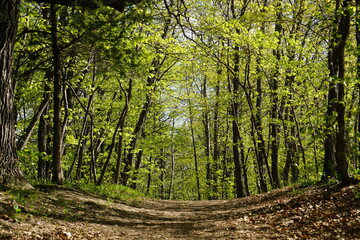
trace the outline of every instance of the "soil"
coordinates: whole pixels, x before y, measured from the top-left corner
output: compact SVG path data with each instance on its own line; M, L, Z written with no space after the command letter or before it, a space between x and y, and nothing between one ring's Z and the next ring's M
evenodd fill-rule
M360 239L360 186L356 185L343 188L331 187L283 188L269 193L251 196L239 199L202 201L177 201L146 199L127 202L120 202L100 198L83 191L62 186L42 186L37 189L35 194L30 195L25 205L19 205L6 194L0 191L0 239L124 239L128 240L137 239L251 239Z

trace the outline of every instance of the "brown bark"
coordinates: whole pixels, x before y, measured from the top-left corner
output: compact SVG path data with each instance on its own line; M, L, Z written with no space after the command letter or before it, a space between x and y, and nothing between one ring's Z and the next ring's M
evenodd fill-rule
M134 170L134 175L133 173L131 188L136 189L137 187L137 183L139 171L142 160L144 154L142 153L144 153L142 149L136 154L136 158ZM141 134L144 135L144 132Z
M271 101L271 111L270 115L271 119L270 128L270 132L271 140L270 138L271 160L271 170L274 187L276 188L280 187L280 183L278 169L279 147L279 126L278 121L279 117L278 108L279 103L278 94L278 74L279 76L278 65L274 75L270 81ZM280 50L281 39L282 25L280 24L282 17L282 15L280 7L282 3L279 1L277 5L278 9L277 17L277 21L275 25L275 30L278 34L278 48L272 53L276 58L279 62L281 57Z
M39 154L38 161L38 179L47 179L49 174L50 167L49 160L48 162L46 156L51 154L48 147L49 129L50 128L49 124L49 120L44 116L48 114L49 108L49 104L47 104L46 107L42 113L40 117L38 129L38 149L40 156ZM50 99L50 87L46 84L44 88L44 99Z
M131 98L132 92L132 79L130 79L129 82L129 86L126 92L122 85L120 81L119 83L121 88L124 94L125 98L125 104L120 117L120 134L118 142L118 154L117 158L116 167L114 174L114 182L115 184L119 184L121 167L123 154L124 136L124 131L125 123L129 107L129 102Z
M193 154L194 158L195 174L197 190L197 200L201 200L200 183L199 169L197 149L196 144L194 128L194 122L192 104L190 98L188 100L189 117L190 123L190 129L192 142ZM187 89L188 93L189 96L189 89Z
M152 93L148 93L146 97L146 100L144 104L135 128L133 132L133 135L130 143L129 150L129 151L124 162L124 170L122 174L122 183L123 185L127 185L128 180L129 176L129 171L131 171L133 162L134 155L135 153L134 152L136 148L138 140L139 140L140 134L143 128L145 121L150 110L150 107L152 103ZM151 86L153 84L149 85L147 86ZM152 78L154 77L149 77Z
M250 82L250 66L251 58L250 53L247 58L245 76L247 87L243 90L245 91L246 97L250 111L251 129L252 135L252 139L254 144L256 160L257 164L257 172L259 176L260 190L259 192L267 192L268 190L265 176L266 174L267 158L265 150L265 145L263 136L261 116L262 91L261 83L261 79L262 78L258 77L256 83L256 108L254 111L253 101L251 97L252 95L251 89L253 88ZM272 176L269 174L270 180Z
M206 169L206 178L208 190L208 194L207 198L210 200L213 199L213 171L212 173L213 168L211 158L210 130L209 109L208 103L207 100L207 80L206 75L204 78L202 91L202 95L205 101L205 105L204 107L205 109L203 115L203 123L204 127L205 145Z
M12 68L14 45L17 27L20 0L2 0L0 3L0 78L0 184L15 187L28 187L30 186L26 181L22 173L17 165L18 159L16 152L14 118L14 83L12 77Z
M335 176L335 135L333 131L332 133L332 127L334 124L334 116L333 116L335 109L334 105L335 103L336 95L336 91L335 86L334 84L330 82L329 86L328 95L327 110L325 120L325 132L326 134L324 144L324 149L325 153L324 158L324 169L323 167L324 174L322 177L323 180L326 181L330 178L336 177Z
M111 143L109 147L109 149L107 149L108 155L107 157L104 165L99 178L97 182L97 185L101 185L105 176L106 171L108 166L110 162L111 157L116 143L117 134L120 128L122 123L122 119L120 117L119 120L115 129L113 135Z
M286 184L288 183L290 170L291 170L292 175L291 182L295 183L298 179L298 175L299 171L297 165L298 167L298 158L297 154L298 150L298 147L296 143L296 138L295 125L293 124L294 120L294 116L293 116L289 106L285 108L285 116L283 120L283 129L285 138L286 156L286 160L282 175L283 176L283 180ZM291 126L287 126L288 121L292 123ZM286 105L290 105L289 101Z
M337 82L337 89L338 93L336 106L337 118L338 129L336 145L336 169L339 179L345 184L351 183L350 177L348 173L347 150L346 128L345 115L345 84L344 80L345 76L345 69L344 56L346 41L349 34L350 28L350 13L348 7L352 2L349 0L345 0L343 3L343 13L339 23L338 33L341 37L338 45L333 49L334 53L332 61L339 66L338 73L337 75L340 81Z
M354 161L354 168L356 169L360 169L360 134L360 110L359 108L357 113L356 120L356 124L355 136L358 136L355 141L356 146L354 147L357 148L357 154L355 154ZM356 0L356 35L355 33L356 39L356 43L357 49L360 49L360 0ZM357 69L356 75L357 73L357 79L360 79L360 54L358 54L357 59L357 66L356 71ZM357 87L356 91L357 91L358 104L360 105L360 83L358 83L356 87Z
M52 171L53 175L52 178L52 182L59 184L63 184L62 159L62 133L61 110L61 99L62 87L61 64L60 53L58 41L57 16L57 12L55 4L51 4L50 11L51 30L53 59L54 68L53 85L54 83L53 96L53 105L54 109L53 126L54 130L53 139L53 156Z
M149 168L147 178L147 184L146 191L146 195L149 195L150 191L151 183L152 172L151 168ZM150 154L149 161L150 166L152 163L152 157Z
M88 126L88 119L90 114L90 108L91 108L94 96L94 93L92 93L89 98L87 106L85 110L85 115L83 121L82 128L80 134L76 153L67 175L66 179L69 179L73 169L75 165L76 160L78 157L78 162L76 172L76 178L78 181L81 177L82 179L83 154L86 143L84 139L84 137L88 134L86 133L90 130Z
M325 157L330 154L334 154L336 165L335 169L339 180L344 184L349 184L351 181L348 171L347 153L346 148L347 147L345 113L345 85L344 81L345 73L345 48L350 29L350 11L348 7L351 3L351 0L337 0L336 3L335 17L332 31L332 37L328 54L328 63L330 82L328 100L328 107L327 118L331 120L333 117L333 113L336 113L335 120L337 124L335 134L334 132L335 139L334 148L332 149L326 145L325 150L335 150L336 153L325 153ZM332 139L326 138L325 143L329 143ZM324 164L328 161L325 158ZM331 122L327 125L331 127ZM325 170L326 165L324 167Z
M219 102L220 92L220 78L221 70L218 70L218 78L217 83L215 88L216 96L216 101L214 110L213 137L213 163L214 161L213 168L213 199L218 199L220 195L219 194L219 177L220 177L218 173L220 162L220 153L219 132L220 127L219 120L219 110L220 106Z
M165 185L164 181L165 171L165 162L163 157L164 155L165 150L163 149L161 149L161 153L159 157L159 163L158 167L160 171L160 177L159 175L160 183L160 189L159 194L161 199L165 199Z
M241 148L242 144L242 139L239 128L238 123L240 103L239 102L238 96L240 88L239 78L238 75L240 70L239 67L240 60L239 47L235 45L234 50L235 50L234 57L234 73L232 77L232 94L234 95L231 106L231 114L233 118L232 123L232 128L233 154L235 171L235 175L236 195L238 198L246 196L244 186L244 178L242 168L243 170L242 163L242 157L241 155L243 152Z
M29 140L32 133L36 125L42 114L47 107L50 101L50 96L45 96L48 97L44 99L41 103L38 109L35 113L30 123L25 130L24 134L22 135L18 141L17 145L17 149L20 150L24 149L24 148Z
M174 131L172 131L171 138L171 151L170 155L171 159L171 173L169 191L169 200L172 200L174 193L175 172L175 156ZM173 118L172 123L172 129L175 129L175 118ZM151 170L149 168L149 175Z
M240 81L239 77L240 71L240 48L237 44L233 48L234 52L233 59L233 67L230 86L232 86L230 90L233 95L233 99L231 104L232 126L233 155L235 171L234 173L235 177L236 195L238 198L246 196L244 184L244 178L245 180L243 169L244 154L241 134L238 121L239 117L240 104L239 100L240 86ZM244 1L243 4L244 4L239 12L235 8L235 0L230 0L230 7L231 15L232 19L239 19L245 12L248 1ZM237 34L240 34L240 31L237 27L235 30Z
M98 182L97 181L96 170L96 160L94 142L94 117L92 113L90 116L90 150L89 148L91 155L90 172L90 178L91 180L91 175L94 183Z
M282 113L280 117L283 123L283 131L285 147L286 159L285 165L282 174L284 183L287 184L289 179L289 174L291 170L291 182L297 182L299 175L299 167L298 169L299 161L299 145L301 145L301 141L298 136L296 118L293 103L294 99L293 92L294 92L293 87L295 77L292 73L291 69L287 69L287 75L285 78L285 83L284 87L287 89L287 93L282 97L281 106L280 108L283 109ZM290 54L289 58L291 61L294 60L294 56ZM299 144L297 143L297 139L299 140ZM304 164L304 170L306 167ZM291 52L291 50L288 51Z
M0 103L0 184L18 185L17 182L21 182L23 186L29 186L25 180L21 172L17 166L17 159L15 138L14 115L14 84L11 76L14 46L18 20L20 0L2 0L0 3L0 53ZM54 163L53 182L62 183L61 156L61 150L56 146L54 153L56 160ZM100 7L95 1L88 0L72 1L60 1L45 0L40 2L58 3L64 5L80 6L92 8ZM103 0L103 4L111 7L120 11L124 10L125 6L131 5L141 2L138 0ZM61 130L61 124L56 120L55 134L60 134ZM54 96L54 104L59 105L59 96ZM61 140L56 140L54 145L61 146ZM55 69L55 75L60 74L60 69ZM59 79L56 76L57 85L58 88ZM55 34L53 34L53 40L56 39ZM56 58L56 54L54 54L54 61ZM51 20L56 21L56 17ZM59 91L57 93L53 95L59 95ZM60 109L56 109L58 114ZM54 118L60 118L58 115ZM54 46L57 45L53 41ZM54 47L54 52L56 52Z

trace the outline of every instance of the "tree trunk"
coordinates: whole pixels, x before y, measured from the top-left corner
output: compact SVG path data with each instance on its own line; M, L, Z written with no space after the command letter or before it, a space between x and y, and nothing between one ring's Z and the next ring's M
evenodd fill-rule
M135 149L145 122L151 106L153 99L153 91L149 90L146 94L146 99L134 130L132 138L129 146L129 150L127 155L124 161L124 170L122 174L122 184L126 186L129 177L129 173L132 167ZM166 55L162 59L159 57L155 57L153 60L149 71L149 75L147 79L147 87L152 87L155 83L161 79L161 75L159 78L159 72L160 68L166 60ZM161 36L162 39L166 39L168 35L169 30L171 23L171 19L169 16L165 21L163 32ZM174 3L172 1L171 5ZM157 52L160 53L160 51Z
M20 0L6 0L0 2L0 75L1 73L0 80L0 184L15 187L27 188L31 186L26 181L22 173L18 167L18 158L16 152L14 118L14 87L15 85L12 78L12 67L14 46L18 19Z
M139 171L143 156L143 150L141 150L137 153L136 158L134 169L134 173L132 177L132 181L131 186L132 189L136 189L137 187L137 183Z
M354 168L356 169L360 169L360 118L360 109L358 109L355 123L356 122L357 126L356 127L355 136L357 136L355 142L355 148L357 148L357 154L355 154L354 163ZM358 51L360 48L360 0L356 0L356 35L355 33L356 39L356 44ZM360 54L358 54L357 57L357 66L356 71L357 79L360 79ZM360 83L358 83L356 87L357 87L356 92L357 90L358 105L360 105Z
M204 132L205 140L204 144L205 149L206 167L206 178L207 190L208 196L206 197L210 200L213 199L213 193L214 195L213 188L213 177L212 168L213 170L211 159L210 129L209 116L209 109L207 97L207 80L206 75L204 78L202 90L202 94L205 102L203 117Z
M89 98L88 102L87 109L85 109L85 115L83 121L82 128L80 132L79 141L78 141L76 153L74 157L73 161L67 174L66 180L67 179L69 179L76 162L76 159L79 158L78 161L76 173L76 178L78 181L81 177L82 173L82 169L83 155L85 144L84 138L86 134L88 126L87 127L88 122L89 112L91 105L93 97L93 93Z
M228 190L229 186L228 182L231 176L231 172L230 172L229 168L231 161L231 157L229 157L230 150L230 146L226 144L223 145L222 154L221 169L222 169L221 182L221 190L222 188L221 194L221 198L225 199L229 197L229 192ZM230 130L232 122L228 121L226 123L225 138L224 142L226 143L231 142L230 138L231 134Z
M220 197L219 192L219 176L220 178L218 171L219 171L220 159L220 151L219 134L219 130L220 126L219 121L219 110L220 106L219 102L220 94L220 78L221 70L218 70L218 78L217 83L215 89L216 95L216 99L214 111L213 135L213 163L214 161L213 168L213 190L214 194L213 199L217 199Z
M338 75L339 81L337 81L337 93L338 93L336 105L337 119L338 129L336 145L336 170L339 178L344 184L348 184L351 182L350 177L348 173L347 150L347 144L345 114L345 73L344 53L345 51L346 40L349 34L350 26L350 13L348 8L351 3L349 0L345 0L343 4L344 12L342 15L339 25L338 31L341 36L340 44L335 46L340 49L334 51L333 60L332 58L333 63L339 65L339 70Z
M129 87L126 92L122 85L120 81L119 83L121 88L125 96L125 104L120 117L121 122L120 123L120 134L118 142L118 150L116 166L114 174L114 182L115 184L119 184L120 180L121 164L122 163L124 139L124 129L127 115L129 107L129 102L131 98L132 92L132 79L130 79L129 82Z
M241 197L245 197L246 196L244 186L244 178L242 170L242 158L241 154L242 152L240 148L241 142L242 141L238 126L238 124L237 120L233 120L232 122L233 136L233 153L235 172L234 170L235 178L236 195L239 199Z
M83 177L83 161L84 153L86 145L86 140L85 138L91 131L92 126L89 126L89 116L91 119L91 110L93 103L95 92L97 88L94 85L95 80L96 76L96 67L94 67L93 70L92 79L92 83L91 88L95 89L91 93L88 99L88 104L87 102L86 108L82 103L81 105L84 111L85 111L85 115L83 120L82 127L80 133L79 139L76 150L76 153L67 175L66 179L70 178L77 159L78 158L77 164L76 175L76 179L79 180ZM79 100L78 95L73 88L69 85L71 90L72 90L72 95L68 94L66 95L71 96L75 96L79 102ZM86 99L87 95L85 92L84 96ZM65 134L65 128L62 133ZM70 103L70 107L74 106ZM90 172L92 171L90 166ZM94 62L95 57L93 57ZM83 77L85 80L85 75ZM90 165L91 167L91 163L90 161ZM73 101L68 101L71 102ZM92 150L91 148L90 151Z
M290 169L292 174L291 182L296 182L298 178L298 163L297 148L295 132L294 119L290 110L289 106L285 108L285 115L283 123L283 129L285 138L286 156L286 160L282 175L284 183L288 184ZM290 122L290 127L286 124ZM289 101L286 105L290 105Z
M152 103L152 93L148 93L150 94L147 94L146 100L144 104L138 120L135 128L133 132L131 141L129 146L129 150L125 160L124 163L124 169L122 173L122 184L126 186L129 178L129 172L131 171L133 163L134 153L135 150L142 130L149 111L150 111L150 107Z
M240 81L238 76L240 71L240 55L239 50L240 50L239 46L234 46L234 65L233 76L231 76L232 83L232 87L231 92L233 95L233 99L231 105L231 114L233 119L232 122L232 135L233 153L235 172L235 179L236 195L238 198L246 196L244 186L244 181L242 161L241 152L242 138L240 133L240 129L238 125L239 111L240 106L239 99Z
M97 182L97 185L101 185L105 176L107 168L110 162L110 160L112 156L113 151L116 144L116 142L117 134L121 126L122 120L122 118L120 117L116 127L115 128L112 138L112 140L108 150L108 155L105 162L99 178Z
M63 184L62 159L62 144L63 146L62 138L61 106L62 81L61 70L61 66L60 51L58 41L57 18L57 12L55 4L51 4L51 9L50 13L52 45L54 72L53 80L54 84L53 97L54 110L53 125L54 130L53 139L53 155L52 172L53 174L52 178L52 182L58 184Z
M137 187L137 182L139 171L143 156L144 153L142 149L141 149L137 152L136 156L132 178L131 188L136 189ZM144 131L142 131L141 136L141 137L143 140L146 136Z
M124 169L122 175L122 184L127 185L128 180L129 176L129 172L131 171L136 147L141 133L151 107L153 99L153 94L154 94L153 90L149 90L146 94L146 99L144 103L134 130L132 134L132 138L130 142L129 147L128 153L124 161ZM161 61L155 57L153 60L151 66L150 75L147 79L147 87L151 87L159 80L157 76L160 68L166 57Z
M49 163L50 163L46 157L49 151L47 141L48 143L49 125L49 120L44 116L48 114L49 108L49 104L47 104L45 109L43 111L41 117L40 115L38 130L38 149L39 153L38 162L38 179L47 179L49 174L48 169L49 171ZM44 88L44 99L50 99L50 87L46 84Z
M68 122L69 124L70 113L69 109L73 109L73 96L74 92L73 92L69 89L66 88L65 80L61 82L64 82L62 87L63 91L63 96L61 102L64 102L64 113L63 120L61 124L61 135L62 137L61 156L63 156L65 152L66 145L65 141L66 137L66 133Z
M332 127L334 124L334 114L335 108L334 106L336 98L336 91L335 86L331 81L329 84L328 96L327 109L325 120L325 132L326 134L324 144L324 166L323 168L324 174L322 177L323 182L324 181L328 181L330 177L331 178L335 177L335 135L333 131L332 132Z
M149 195L150 191L151 183L152 171L151 166L148 171L147 180L146 195ZM153 165L152 164L152 157L150 154L149 161L149 166Z
M83 124L84 129L82 132L82 136L80 136L80 139L78 149L79 147L78 154L78 162L76 172L76 180L79 180L84 177L83 167L84 163L84 153L86 145L86 141L84 138L88 133L89 130L87 124L88 124L87 117L84 121L84 126Z
M295 75L291 75L291 70L287 70L287 74L285 81L285 87L288 93L282 98L281 109L284 109L284 113L281 118L283 123L283 128L286 153L286 160L282 175L285 183L288 184L290 169L291 171L291 183L297 182L299 173L298 164L299 160L298 153L298 146L296 142L297 137L295 117L295 112L293 109L293 83L295 79ZM289 59L293 60L294 58L290 56Z
M195 173L197 192L197 196L198 200L201 200L200 183L199 171L198 166L198 158L196 144L194 128L193 119L193 115L192 104L189 96L188 103L189 112L190 118L189 116L190 122L190 127L192 143L194 160L195 169ZM188 91L188 97L189 95L189 89L187 89Z
M262 96L261 79L260 77L257 77L256 84L256 108L254 111L253 102L251 96L253 95L251 91L252 87L250 81L250 66L251 58L250 53L247 58L245 76L247 87L244 89L250 111L251 130L253 143L254 143L255 153L256 159L259 178L260 188L260 192L267 192L267 185L265 176L266 172L265 172L267 160L266 157L265 147L262 130L261 111Z
M235 47L234 62L235 66L234 67L234 76L232 76L232 84L233 88L232 91L234 100L233 98L231 113L233 118L232 123L232 131L233 153L235 171L234 173L235 177L236 197L244 197L245 195L244 186L244 182L242 170L241 152L240 147L242 139L241 137L240 130L238 125L239 111L240 106L238 97L240 85L238 76L239 72L239 66L240 60L239 47L237 46Z
M91 153L91 157L90 172L90 179L92 174L92 177L94 183L98 182L97 181L96 168L96 157L95 150L96 152L94 145L94 118L93 114L90 114L90 149L89 149Z
M35 113L30 123L27 127L24 133L20 138L18 141L17 145L17 149L20 150L24 149L24 148L29 140L32 133L36 125L36 124L42 115L43 112L47 107L50 101L50 96L47 96L41 103L38 109Z
M276 188L280 187L280 182L279 178L278 167L279 137L278 136L279 130L278 117L279 119L278 108L278 77L279 73L278 68L278 63L276 63L276 69L274 75L270 81L271 103L271 111L270 115L271 119L270 128L270 132L271 140L270 138L271 160L271 170L274 187ZM282 18L282 15L280 7L281 3L279 0L278 6L277 21L278 21L275 25L275 30L278 34L278 47L273 53L277 61L280 61L281 56L280 51L281 37L282 27L280 23Z
M349 7L351 4L351 0L337 0L336 2L335 19L333 27L332 38L330 42L330 47L328 55L328 66L330 73L330 80L328 104L328 110L331 109L327 116L331 121L334 110L337 113L335 118L337 125L335 136L335 159L336 165L335 169L339 180L344 184L350 184L351 179L348 173L348 167L346 147L347 147L346 136L345 107L345 84L344 80L345 74L345 65L344 60L346 41L348 37L350 29L350 13ZM326 139L326 143L331 140L332 139Z
M164 184L165 176L165 162L163 157L164 155L165 150L163 149L161 149L161 153L162 152L159 158L159 162L160 178L159 176L160 182L160 197L161 199L165 199L165 182Z
M171 143L171 174L169 190L169 200L173 200L172 199L174 195L174 190L175 172L175 154L174 137L174 131L173 131L175 128L175 117L172 122L172 126Z

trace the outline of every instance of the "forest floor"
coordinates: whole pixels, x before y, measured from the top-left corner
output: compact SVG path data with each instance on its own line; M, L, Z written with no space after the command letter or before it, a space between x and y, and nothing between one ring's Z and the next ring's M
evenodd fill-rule
M360 239L360 185L343 188L318 186L302 188L285 188L267 193L239 199L227 200L197 201L176 201L145 199L127 202L119 202L103 199L83 191L62 186L43 186L37 189L35 194L29 194L26 203L19 205L6 193L0 191L0 239L143 239L273 239Z

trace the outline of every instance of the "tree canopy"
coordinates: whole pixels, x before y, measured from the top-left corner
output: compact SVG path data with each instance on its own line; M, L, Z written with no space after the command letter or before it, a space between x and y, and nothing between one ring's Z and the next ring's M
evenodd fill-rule
M337 181L348 184L360 178L360 115L359 48L360 40L358 3L350 0L317 1L313 0L292 1L272 0L262 1L245 0L207 1L180 0L146 1L69 1L55 0L14 2L20 9L3 8L5 1L0 3L1 14L8 17L0 20L1 41L0 124L0 183L6 184L25 175L29 181L50 181L60 184L67 182L102 184L106 183L121 184L138 190L150 196L167 199L219 199L248 196L295 183L312 183L320 181Z

